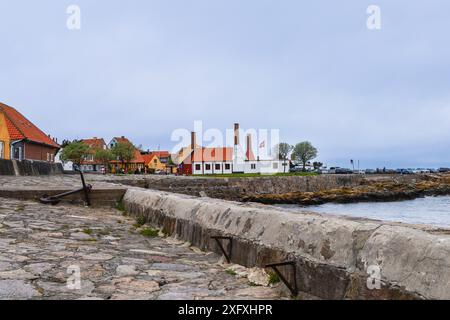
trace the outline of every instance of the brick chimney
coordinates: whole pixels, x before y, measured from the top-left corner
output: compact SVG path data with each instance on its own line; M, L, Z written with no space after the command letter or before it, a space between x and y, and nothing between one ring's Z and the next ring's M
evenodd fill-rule
M247 145L246 156L246 160L250 160L251 151L252 145L252 138L251 134L248 134L247 137Z
M239 123L235 123L234 126L234 145L237 146L240 144L239 139L239 131L240 127Z
M196 132L191 132L191 150L194 150L195 149L197 144L196 141Z

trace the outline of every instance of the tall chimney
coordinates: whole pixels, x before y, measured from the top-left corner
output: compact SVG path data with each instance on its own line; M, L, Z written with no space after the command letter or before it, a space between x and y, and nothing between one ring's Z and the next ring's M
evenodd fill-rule
M197 144L196 143L196 132L191 132L191 149L193 150L195 149Z
M240 127L239 123L235 123L234 126L234 145L237 146L240 144L239 141L239 131Z
M247 137L247 149L246 156L247 160L251 160L250 159L252 144L252 138L251 134L248 134Z

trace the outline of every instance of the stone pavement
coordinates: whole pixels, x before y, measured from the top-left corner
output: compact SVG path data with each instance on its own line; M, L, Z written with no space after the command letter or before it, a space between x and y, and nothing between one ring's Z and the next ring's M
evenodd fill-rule
M288 297L284 288L280 283L273 287L255 285L264 282L268 279L262 270L249 270L239 266L223 265L218 255L201 251L175 239L155 236L152 231L144 226L138 226L135 221L114 209L95 209L73 206L45 206L38 203L0 198L0 299L278 299ZM77 275L79 270L81 275L79 284Z
M50 189L55 188L55 189L66 188L72 189L81 187L81 180L78 174L64 175L36 176L0 176L0 189L42 189L46 188ZM106 188L116 186L118 185L110 182L113 180L123 179L127 176L120 176L108 175L104 176L100 175L86 174L86 183L90 183L98 188ZM133 180L140 176L133 176Z

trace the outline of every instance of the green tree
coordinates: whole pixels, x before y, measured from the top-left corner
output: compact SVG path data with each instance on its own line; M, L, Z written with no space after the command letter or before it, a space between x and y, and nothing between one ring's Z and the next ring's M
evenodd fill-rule
M125 167L125 171L128 172L128 165L135 157L135 148L132 144L128 143L117 143L116 145L112 147L111 152L114 158L121 162L124 167Z
M323 163L321 162L313 162L313 165L314 169L320 169L323 165Z
M286 160L287 160L289 155L293 149L294 147L291 145L283 142L276 145L276 149L279 155L279 158L283 160L284 162L283 164L284 168L284 172L286 172L286 167L287 165Z
M96 160L102 163L105 168L105 171L108 172L109 170L109 165L110 161L114 159L114 156L110 150L106 149L97 149L94 155L95 160Z
M303 170L304 172L306 168L306 164L311 160L317 157L317 150L310 142L306 141L303 142L299 143L294 147L294 149L292 155L293 159L294 159L301 162L303 166Z
M80 165L85 158L89 155L91 151L89 146L83 143L78 141L74 141L66 145L62 151L61 156L61 160L65 162L70 161L77 165Z

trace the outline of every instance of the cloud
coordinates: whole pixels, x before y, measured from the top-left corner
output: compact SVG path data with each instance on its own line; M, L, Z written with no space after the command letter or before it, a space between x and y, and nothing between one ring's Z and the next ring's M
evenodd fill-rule
M127 135L137 144L150 148L171 148L170 135L175 128L192 128L194 120L203 120L206 127L225 130L237 121L247 128L280 128L282 139L292 143L308 139L318 147L321 160L329 164L346 165L350 158L365 160L366 166L446 166L450 157L448 120L450 116L448 89L450 73L450 46L445 38L450 22L444 14L450 6L446 1L429 1L426 5L400 1L378 1L383 18L381 31L369 31L366 27L366 9L369 3L354 0L343 3L322 1L307 4L296 1L183 1L179 0L167 1L76 1L82 11L82 30L67 31L65 10L69 3L46 0L38 3L19 1L0 5L2 38L0 58L0 100L16 107L46 131L62 139L103 136L107 139L119 135Z

